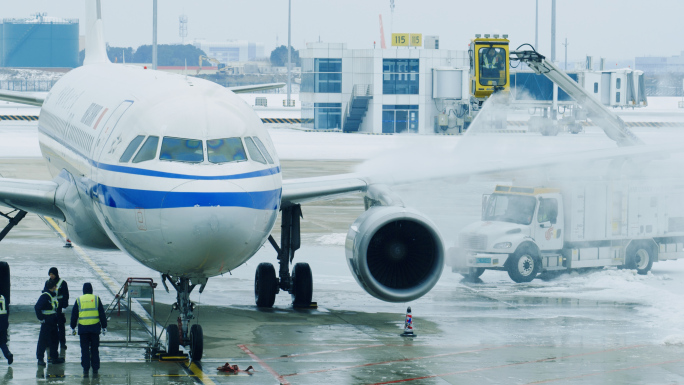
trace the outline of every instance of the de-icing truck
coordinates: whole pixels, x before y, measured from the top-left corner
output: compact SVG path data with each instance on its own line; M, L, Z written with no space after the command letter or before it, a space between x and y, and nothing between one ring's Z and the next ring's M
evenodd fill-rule
M684 182L668 180L657 182L634 181L577 183L561 186L534 188L498 185L492 195L483 196L482 220L465 227L459 235L458 246L449 250L446 260L453 270L471 278L479 277L486 269L506 271L514 282L530 282L540 273L547 275L578 269L614 266L636 270L640 274L647 274L654 262L684 257L684 204L680 203L684 188Z

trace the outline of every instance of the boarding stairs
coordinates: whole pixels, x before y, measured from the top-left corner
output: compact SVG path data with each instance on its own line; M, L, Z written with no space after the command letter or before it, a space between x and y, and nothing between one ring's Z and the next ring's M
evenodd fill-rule
M372 98L372 85L366 84L356 84L353 88L349 101L345 109L344 116L344 120L342 126L344 132L357 132L367 112L370 101Z

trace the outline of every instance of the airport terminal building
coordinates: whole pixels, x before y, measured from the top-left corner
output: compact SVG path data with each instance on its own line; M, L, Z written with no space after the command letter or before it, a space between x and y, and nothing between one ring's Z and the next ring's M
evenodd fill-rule
M307 43L307 49L300 51L302 67L302 76L300 96L303 126L315 129L342 129L347 132L398 133L408 132L425 134L434 132L435 120L440 111L433 97L432 81L434 69L468 68L467 51L414 48L366 49L347 49L344 43Z

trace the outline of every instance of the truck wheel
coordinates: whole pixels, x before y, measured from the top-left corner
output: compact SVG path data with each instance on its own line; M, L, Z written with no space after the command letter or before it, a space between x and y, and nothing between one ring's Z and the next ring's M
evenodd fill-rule
M479 278L484 272L486 270L483 268L478 268L470 267L467 273L461 272L461 274L465 279L472 280Z
M649 249L641 245L631 250L632 252L628 254L627 268L632 269L636 269L638 274L642 275L646 275L651 268L653 264L653 258Z
M521 248L509 257L507 272L510 278L516 283L531 282L537 275L539 268L538 262L534 254L527 248Z

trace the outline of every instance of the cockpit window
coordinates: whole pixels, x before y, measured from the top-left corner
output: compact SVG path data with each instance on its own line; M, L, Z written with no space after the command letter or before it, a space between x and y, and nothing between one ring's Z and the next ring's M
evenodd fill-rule
M208 159L210 163L215 163L238 162L247 160L247 156L241 139L237 137L230 138L207 140Z
M257 146L261 152L265 157L269 164L273 164L274 163L272 158L264 145L258 137L252 137L254 140Z
M144 135L140 135L138 136L132 140L124 152L120 159L120 162L128 162L131 158L142 142L144 140L145 136Z
M200 163L204 161L204 156L202 142L201 140L170 137L164 137L162 142L161 151L159 159L172 161L194 163Z
M267 163L266 159L264 157L258 149L251 137L245 137L245 143L251 159L257 162L265 164Z
M157 151L159 137L155 136L149 136L135 157L132 162L134 163L138 163L151 160L155 158Z

